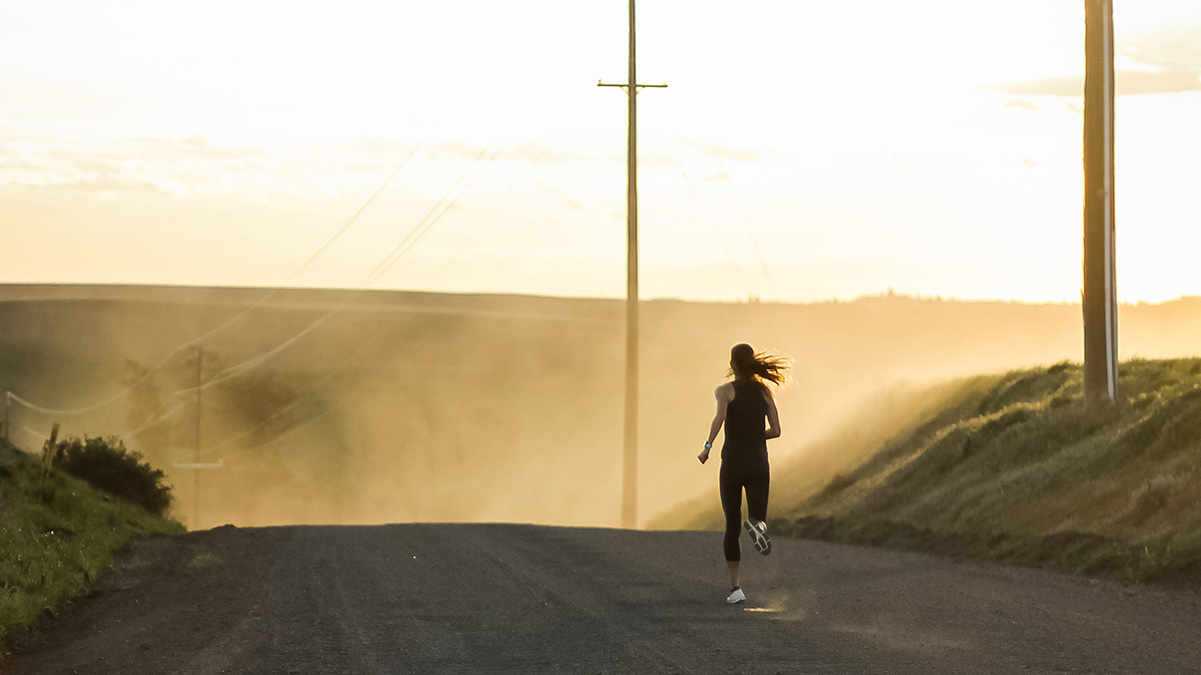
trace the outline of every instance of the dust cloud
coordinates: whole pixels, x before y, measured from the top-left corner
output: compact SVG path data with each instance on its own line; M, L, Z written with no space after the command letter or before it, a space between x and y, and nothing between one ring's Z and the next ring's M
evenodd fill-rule
M266 295L263 290L150 287L0 286L0 386L49 412L15 401L9 405L11 439L20 447L35 451L55 420L66 435L117 436L167 473L176 494L175 515L190 526L437 521L616 526L620 516L624 331L622 303L612 300L295 290ZM713 389L724 379L730 345L740 341L795 358L793 382L777 393L784 436L770 445L773 461L790 461L806 447L825 453L806 480L823 481L846 467L874 430L885 427L891 406L919 384L1081 357L1079 306L944 301L884 296L810 305L723 304L659 301L643 303L638 514L644 523L696 497L716 493L717 467L694 460L713 412ZM1188 299L1162 305L1122 307L1124 356L1188 356L1201 323L1201 300ZM833 430L859 429L860 438L841 441ZM798 486L776 484L772 492L783 497ZM203 383L197 420L196 381ZM192 346L189 341L224 325Z

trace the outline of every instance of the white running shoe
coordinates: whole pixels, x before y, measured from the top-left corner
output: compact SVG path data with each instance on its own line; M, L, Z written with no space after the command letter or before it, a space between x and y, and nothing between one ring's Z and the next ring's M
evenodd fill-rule
M732 604L745 601L746 597L740 587L734 587L725 602Z
M755 549L760 553L764 555L770 554L771 550L771 543L770 539L766 534L766 522L749 519L745 523L745 527L752 539Z

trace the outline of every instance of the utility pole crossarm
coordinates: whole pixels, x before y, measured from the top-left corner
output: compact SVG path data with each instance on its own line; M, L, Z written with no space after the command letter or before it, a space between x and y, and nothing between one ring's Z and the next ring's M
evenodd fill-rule
M638 90L646 88L667 88L668 84L665 82L661 84L636 84L634 89ZM628 84L611 83L605 83L602 81L598 81L597 86L600 87L619 87L627 91L629 86Z

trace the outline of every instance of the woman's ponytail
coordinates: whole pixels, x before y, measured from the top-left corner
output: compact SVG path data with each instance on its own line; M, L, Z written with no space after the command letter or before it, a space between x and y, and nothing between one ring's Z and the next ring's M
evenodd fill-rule
M765 383L770 382L779 386L785 381L790 365L789 358L774 355L763 352L756 353L750 345L745 343L741 343L734 346L731 350L731 358L729 375L739 378L751 377Z

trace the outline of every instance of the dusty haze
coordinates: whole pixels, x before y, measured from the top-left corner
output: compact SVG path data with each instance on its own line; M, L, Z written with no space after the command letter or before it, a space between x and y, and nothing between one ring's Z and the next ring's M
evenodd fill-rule
M12 441L35 450L55 420L67 435L117 435L168 473L177 491L176 514L191 526L440 521L503 521L571 525L617 525L620 516L621 426L624 339L622 303L612 300L299 290L278 292L247 313L267 290L158 287L0 286L0 387L45 408L74 410L122 394L89 413L43 413L16 402L10 406ZM786 461L833 429L874 415L872 402L899 383L932 382L958 376L1081 358L1080 307L873 297L850 302L797 305L655 301L643 304L640 519L644 522L684 500L711 492L716 502L717 468L694 460L713 412L713 388L724 379L731 344L742 341L795 358L794 382L778 394L784 436L770 445L774 462ZM1121 356L1166 357L1195 355L1201 334L1201 298L1121 308ZM196 397L192 391L197 375L194 349L175 348L233 319L233 323L202 341L201 450L196 450ZM174 465L197 462L223 465L200 471L199 518L193 518L192 470ZM237 367L287 343L269 358Z

